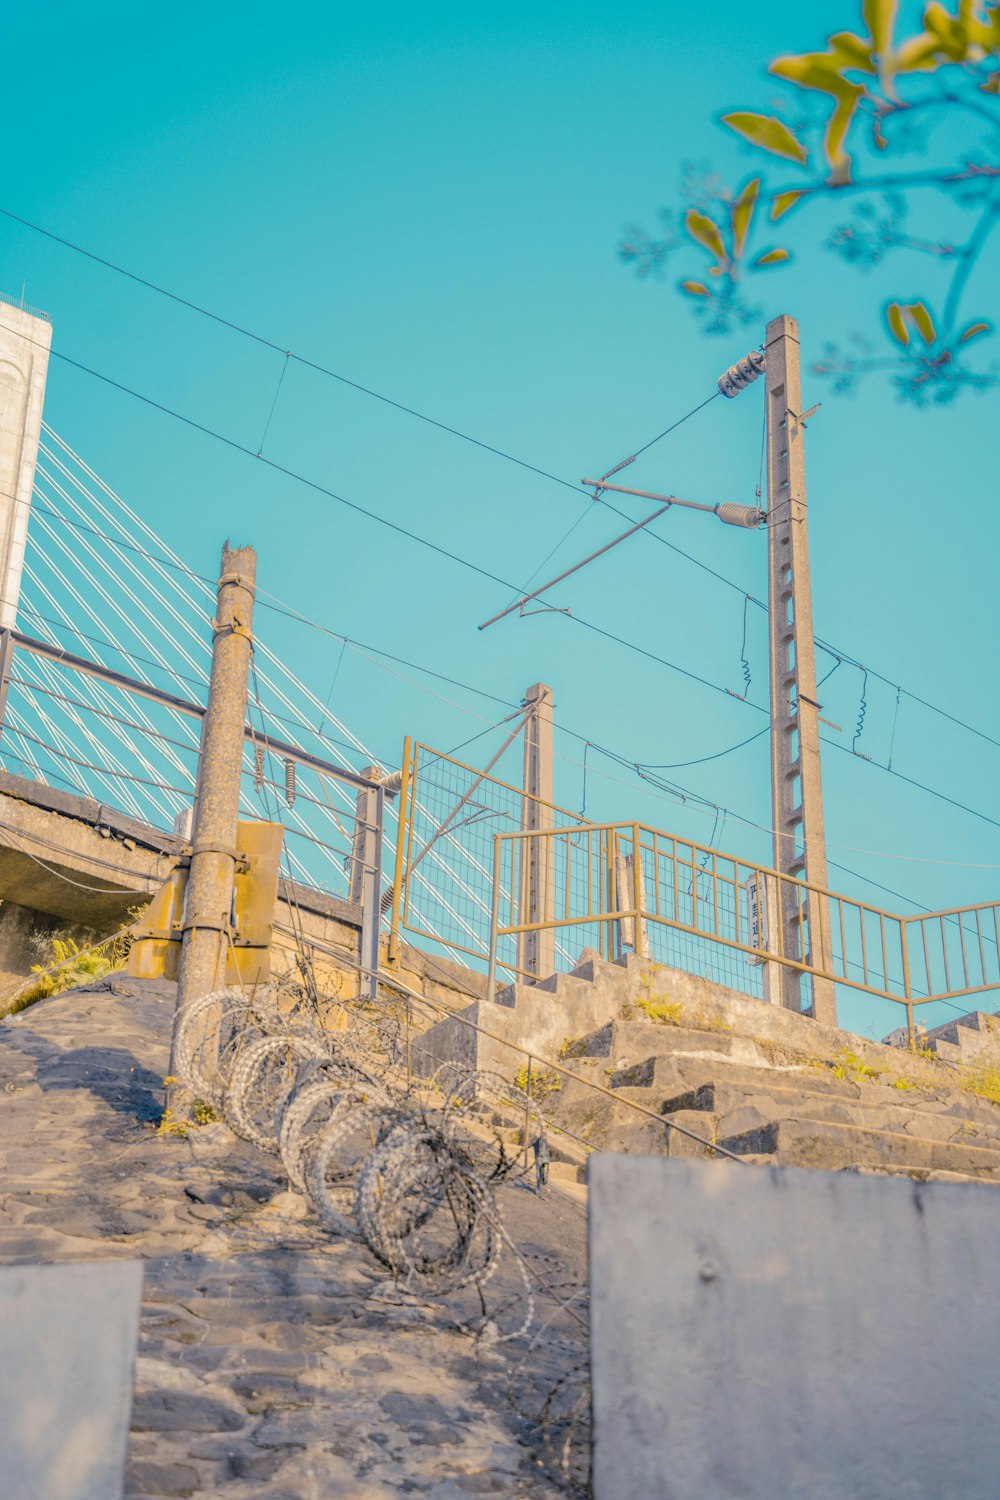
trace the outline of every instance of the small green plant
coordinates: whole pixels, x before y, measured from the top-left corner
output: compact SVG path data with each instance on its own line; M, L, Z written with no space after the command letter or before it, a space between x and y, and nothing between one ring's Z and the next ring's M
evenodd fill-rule
M700 1009L695 1014L692 1021L692 1025L699 1030L711 1032L727 1033L732 1032L733 1028L731 1024L720 1017Z
M961 1071L960 1085L963 1090L993 1103L1000 1104L1000 1063L994 1060L983 1060L969 1065Z
M859 1081L867 1079L874 1080L881 1076L881 1071L868 1065L857 1055L846 1049L836 1054L830 1065L834 1076L841 1079L849 1078Z
M192 1110L192 1117L195 1124L201 1126L217 1122L219 1118L218 1114L211 1104L201 1099L195 1099Z
M540 1104L547 1098L562 1090L562 1078L552 1069L531 1069L530 1076L528 1064L524 1063L513 1080L515 1087L523 1094L529 1094L533 1102Z
M0 1005L0 1016L17 1014L38 1001L124 969L132 942L132 931L122 931L107 941L83 946L64 931L47 935L37 934L29 941L43 961L31 967L31 972L38 977L5 1005ZM144 903L128 909L128 915L134 923L146 908Z
M587 1054L587 1043L585 1038L567 1038L562 1043L559 1054L560 1060L572 1059L582 1057Z
M904 1076L898 1076L891 1081L891 1087L900 1090L913 1090L916 1086L914 1081Z
M175 1136L186 1140L190 1133L190 1123L184 1120L176 1118L168 1106L162 1114L157 1130L157 1134L163 1136Z
M650 1020L657 1024L677 1026L681 1024L683 1013L683 1006L681 1002L657 997L638 999L635 1006Z

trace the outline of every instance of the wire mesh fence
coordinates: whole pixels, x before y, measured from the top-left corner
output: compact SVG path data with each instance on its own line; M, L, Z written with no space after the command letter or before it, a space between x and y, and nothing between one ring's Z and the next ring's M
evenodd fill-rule
M412 755L402 894L402 921L410 933L439 939L457 953L485 961L489 957L494 878L494 840L497 833L517 831L523 828L529 802L535 805L539 819L544 826L569 823L585 827L579 816L425 745L417 743ZM560 934L555 941L559 967L572 967L574 944ZM518 968L516 942L507 942L500 964L511 975Z
M757 998L771 998L768 967L786 966L908 1007L976 993L1000 986L1000 905L989 904L906 918L670 834L634 823L500 833L495 849L496 894L491 943L496 967L524 968L517 960L526 934L546 931L557 935L553 969L592 946L610 959L630 951Z

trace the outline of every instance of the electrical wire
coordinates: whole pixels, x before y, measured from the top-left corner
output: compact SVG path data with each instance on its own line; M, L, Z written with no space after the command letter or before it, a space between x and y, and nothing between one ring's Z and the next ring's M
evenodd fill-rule
M124 267L113 261L8 209L0 207L0 214L41 236L184 308L260 345L283 355L285 359L271 411L271 416L289 360L293 360L316 372L445 432L567 489L580 492L580 486L491 444L473 437L457 428L351 379L317 361L310 360L296 354L282 345L206 307ZM653 539L667 546L690 562L729 587L741 592L761 608L767 610L767 604L747 593L742 587L654 532L647 532ZM918 695L903 689L904 694L922 706L1000 749L999 740ZM604 475L605 479L618 469L630 463L720 395L716 391L688 413L639 448L630 456ZM816 644L847 661L851 659L836 648L828 646L817 638ZM887 685L894 686L889 679L872 670L872 675ZM762 444L761 474L758 483L758 494L762 486L763 470L763 448ZM152 405L158 405L135 392L128 392ZM199 426L179 414L171 413L191 425ZM618 515L630 520L626 513L612 506ZM94 371L86 371L100 379L109 380ZM233 444L249 454L241 445ZM56 357L66 359L63 355L56 353ZM86 370L85 366L77 365L78 368ZM860 663L850 662L860 668Z
M277 472L395 532L490 581L495 582L518 597L525 591L476 563L386 518L291 469L255 454L250 448L95 370L56 351L52 351L53 356L62 359L77 369L204 434L245 456L257 458ZM579 615L571 615L571 619L587 628L595 629L620 645L635 650L721 693L728 690L657 656L609 632L603 632ZM719 581L742 593L745 598L767 612L767 604L656 533L650 533L657 540L694 563ZM999 741L908 690L902 689L905 695L929 709L999 748ZM815 642L821 649L894 687L888 678L856 661L847 654L817 637ZM643 451L706 405L706 400L639 450ZM612 505L613 512L626 519L632 518ZM209 583L200 575L190 573L204 583Z

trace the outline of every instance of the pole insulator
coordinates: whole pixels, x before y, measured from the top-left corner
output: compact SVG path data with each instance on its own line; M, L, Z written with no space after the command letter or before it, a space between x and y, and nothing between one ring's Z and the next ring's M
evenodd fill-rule
M284 763L285 775L285 794L287 805L291 808L294 804L296 793L296 768L294 760L287 758Z
M752 507L730 502L718 504L715 508L715 513L721 521L726 524L753 529L763 525L766 520L766 513L756 507Z
M728 398L732 399L764 372L765 366L765 355L763 350L757 349L752 351L737 363L729 368L718 380L719 391Z

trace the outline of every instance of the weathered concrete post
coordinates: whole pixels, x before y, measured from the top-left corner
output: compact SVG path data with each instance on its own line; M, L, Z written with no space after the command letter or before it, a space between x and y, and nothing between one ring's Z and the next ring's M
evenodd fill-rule
M251 547L231 549L227 543L223 549L207 710L203 721L193 828L192 851L185 903L175 1025L186 1006L224 983L237 857L236 842L248 680L251 653L256 554Z
M534 833L553 826L551 804L553 797L553 750L552 689L540 683L528 688L524 699L530 710L524 726L524 757L522 815L522 832ZM552 840L547 838L525 839L522 872L521 920L532 924L552 919L554 903L554 872ZM550 976L555 970L555 934L553 929L526 932L520 935L518 943L518 967L533 979Z
M381 768L373 764L364 768L362 775L370 778L373 784L360 790L357 795L355 828L352 846L350 885L350 900L361 907L360 961L359 992L362 999L374 999L377 994L377 973L379 956L378 937L380 918L381 851L383 813L385 792L380 785L384 779Z
M783 315L768 323L766 338L766 428L767 436L772 809L775 869L782 874L826 889L827 879L814 644L811 601L798 325L795 319ZM776 930L770 936L772 952L829 971L833 959L828 901L781 880L772 916ZM812 1007L803 1007L801 972L784 964L768 966L769 975L779 966L780 995L768 998L794 1010L809 1009L815 1019L836 1026L836 989L831 979L811 975Z

